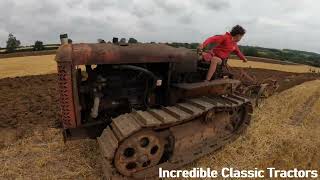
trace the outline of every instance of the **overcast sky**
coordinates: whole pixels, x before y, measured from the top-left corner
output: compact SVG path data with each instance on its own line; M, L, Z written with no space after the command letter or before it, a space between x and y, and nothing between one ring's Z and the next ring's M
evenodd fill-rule
M138 40L144 42L154 41L159 42L203 42L207 37L217 34L222 34L231 29L233 25L239 24L247 29L247 33L241 44L277 48L286 48L320 52L320 21L319 0L194 0L22 0L0 0L0 46L4 47L9 32L13 33L21 42L23 46L33 44L37 39L47 43L59 43L59 33L68 33L70 38L75 42L95 42L99 37L108 41L114 36L127 38L134 37Z

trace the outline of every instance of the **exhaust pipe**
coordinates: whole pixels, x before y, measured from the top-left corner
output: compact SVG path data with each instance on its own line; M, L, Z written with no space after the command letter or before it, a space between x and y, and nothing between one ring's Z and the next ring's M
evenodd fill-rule
M100 97L99 96L95 96L94 98L94 102L93 106L91 110L91 114L90 114L92 118L97 118L98 117L98 113L100 101Z
M60 34L60 37L61 45L68 44L68 35L66 34Z

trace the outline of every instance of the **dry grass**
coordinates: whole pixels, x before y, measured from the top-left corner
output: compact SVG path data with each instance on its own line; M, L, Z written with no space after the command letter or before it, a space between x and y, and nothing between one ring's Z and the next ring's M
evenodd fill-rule
M81 177L87 179L97 179L101 177L100 166L98 157L97 144L95 140L81 140L68 142L64 144L61 131L57 129L50 128L42 129L39 128L34 130L32 134L17 141L3 149L0 149L0 160L1 164L0 171L0 179L76 179Z
M273 167L281 169L290 169L294 168L307 169L315 169L319 170L320 166L320 103L320 99L318 99L300 125L295 124L290 118L294 113L304 107L304 103L310 96L314 96L320 89L320 80L305 83L288 90L282 92L268 99L262 104L260 108L255 110L253 117L252 124L249 128L247 133L236 141L230 144L218 152L205 157L184 168L197 167L208 167L219 170L223 167L231 167L241 169L247 169ZM32 130L33 133L12 141L0 149L0 179L99 179L101 176L101 167L99 161L99 151L95 140L80 140L71 142L63 143L60 130L56 129L39 127Z
M290 65L278 64L261 62L253 61L248 61L247 63L243 63L243 62L239 60L231 59L231 60L227 62L233 67L238 67L249 68L249 67L253 68L266 69L282 71L287 72L303 73L307 73L311 71L309 70L315 70L315 72L320 72L320 68L310 66L306 65Z
M57 72L56 67L56 63L54 60L55 55L45 55L41 56L31 56L11 58L4 58L0 59L0 78L11 77L30 75L48 74ZM306 73L310 72L310 68L320 72L320 68L317 68L305 65L285 65L268 63L253 61L249 61L248 63L244 63L241 61L232 59L228 63L233 67L247 67L265 69L275 70L289 72Z
M265 169L268 167L274 167L280 169L291 169L295 168L320 170L320 97L316 102L303 120L302 124L296 124L291 118L295 111L305 108L303 103L311 96L315 96L320 90L320 79L302 84L272 97L266 100L259 109L255 110L253 117L252 124L246 134L233 143L227 146L221 151L216 154L213 154L199 160L188 167L211 167L209 168L220 170L224 167L231 167L239 169L251 169L258 168Z

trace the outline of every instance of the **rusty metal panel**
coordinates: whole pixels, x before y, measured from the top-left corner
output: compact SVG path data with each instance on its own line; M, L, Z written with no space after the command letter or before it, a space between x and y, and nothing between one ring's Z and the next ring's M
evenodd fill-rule
M62 124L64 129L72 128L76 128L78 124L77 124L75 111L74 107L73 94L72 72L72 56L71 58L72 46L67 44L59 47L55 59L57 62L58 78L59 96L61 115L60 113L61 117Z
M145 44L141 43L135 44L130 44L126 46L122 46L109 43L87 44L82 43L80 44L72 44L72 60L74 65L99 64L119 64L142 63L172 62L191 61L197 59L197 54L189 49L183 48L176 48L163 44ZM59 49L58 54L70 53L64 49Z
M191 90L203 88L210 87L210 88L217 87L221 85L238 84L240 84L240 81L232 79L220 79L216 80L207 82L187 83L173 84L173 87L180 88L178 89Z
M66 45L61 45L57 51L55 59L58 63L61 62L72 62L72 45L70 44L64 44Z
M209 82L186 83L183 83L173 84L175 97L184 98L195 98L203 96L231 94L233 91L233 87L240 83L241 82L237 80L227 79L219 79L221 80L216 80Z
M81 124L81 107L79 102L78 85L78 78L80 78L76 76L78 76L77 73L78 70L74 68L72 68L72 81L73 95L74 109L75 115L75 119L77 126L80 126Z
M75 115L73 97L72 84L73 86L72 79L72 67L71 63L66 61L67 62L59 62L57 67L58 71L58 79L59 93L59 97L61 112L61 118L62 124L65 129L69 128L73 128L77 127L77 125Z

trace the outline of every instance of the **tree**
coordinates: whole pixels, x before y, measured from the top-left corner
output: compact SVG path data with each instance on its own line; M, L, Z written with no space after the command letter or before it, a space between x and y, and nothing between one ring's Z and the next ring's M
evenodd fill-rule
M19 40L16 39L12 33L10 33L8 37L6 49L7 49L7 52L14 52L20 45L21 44Z
M246 47L243 51L243 53L247 56L257 56L258 54L258 52L256 48L252 47Z
M138 43L138 41L134 38L129 38L128 43Z
M120 41L120 43L126 43L126 38L121 38Z
M44 50L44 46L42 41L39 41L37 40L34 45L33 51L34 50L35 51L39 51Z
M197 49L199 45L199 43L191 43L190 46L191 49Z
M99 38L98 40L97 38L98 43L106 43L104 39Z

